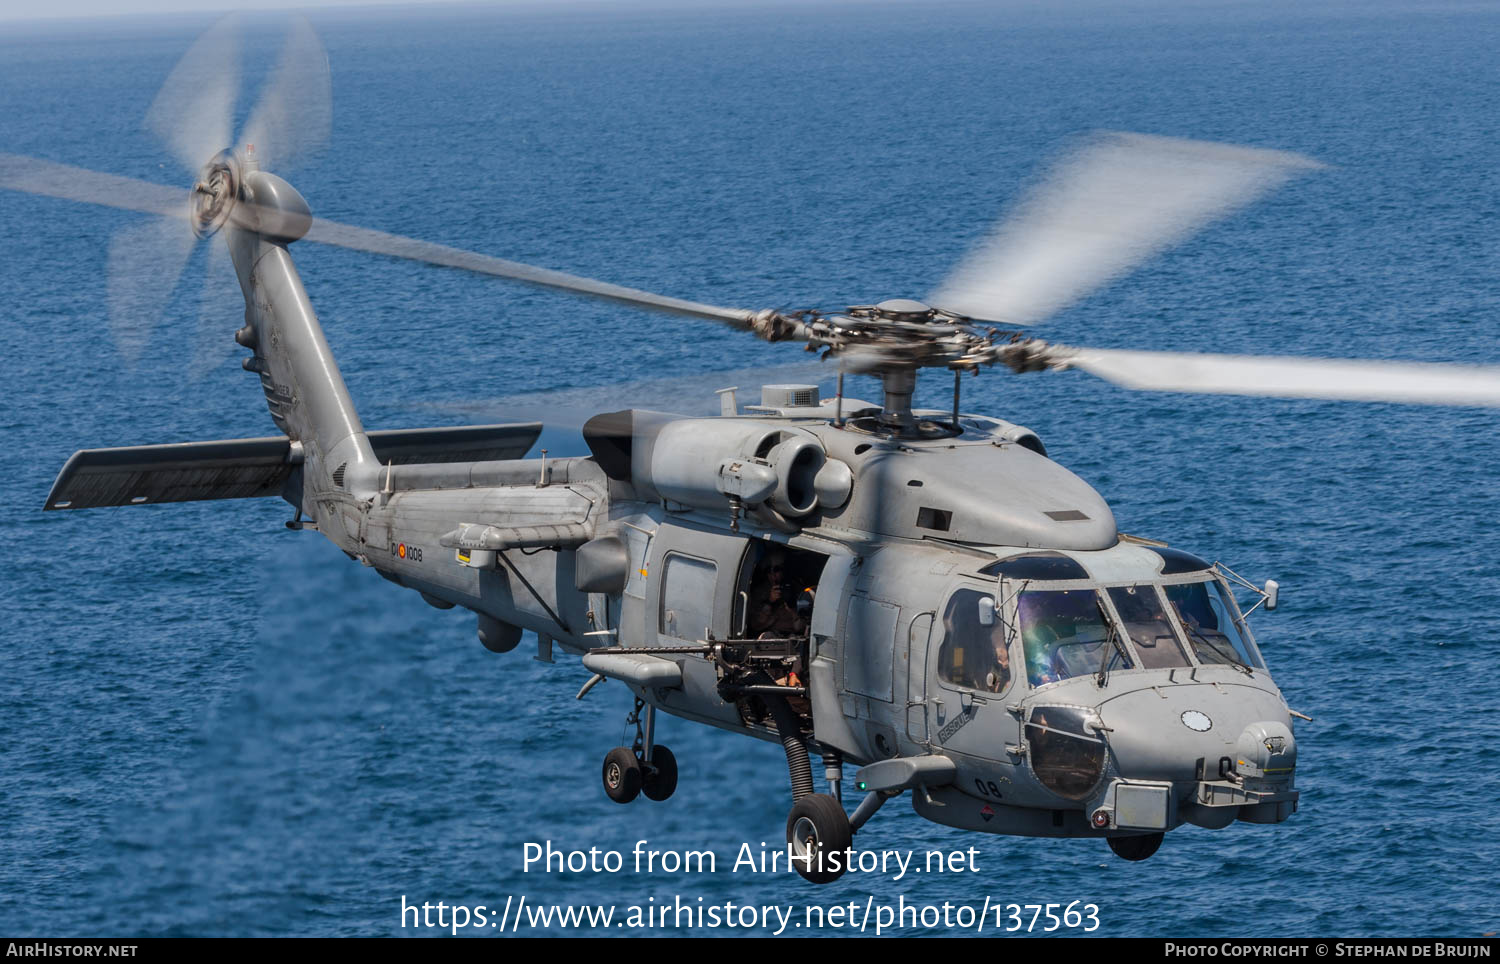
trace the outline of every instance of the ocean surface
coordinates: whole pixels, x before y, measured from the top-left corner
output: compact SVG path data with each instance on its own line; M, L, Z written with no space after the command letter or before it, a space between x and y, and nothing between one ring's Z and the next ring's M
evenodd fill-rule
M611 804L599 785L600 760L621 738L630 699L617 683L573 700L587 674L575 660L486 653L462 612L439 612L353 563L315 534L288 532L284 503L265 500L42 513L54 475L77 448L274 434L258 385L230 339L243 311L225 262L200 250L133 361L116 350L108 324L110 239L143 216L0 191L0 566L0 933L44 935L444 935L412 925L400 903L502 904L703 905L1097 904L1098 935L1477 935L1500 930L1500 687L1499 412L1471 409L1131 393L1075 372L965 381L965 408L1026 424L1112 503L1123 530L1164 540L1283 586L1281 609L1252 619L1276 682L1312 723L1299 723L1301 811L1283 825L1176 830L1148 862L1121 862L1101 842L974 836L926 822L896 800L859 835L869 850L977 849L978 873L850 876L821 890L792 875L729 872L740 844L779 846L789 798L780 748L666 718L659 731L682 765L680 789L667 803ZM1100 128L1295 150L1327 164L1055 317L1042 335L1089 346L1500 363L1500 7L1488 3L1140 4L961 3L389 10L312 15L333 68L334 116L329 147L287 174L319 215L697 300L739 306L837 306L924 295L1061 151ZM806 357L700 322L607 307L488 279L307 244L292 250L368 428L503 420L517 396L774 366ZM141 122L160 84L210 17L0 25L0 150L173 185L191 184ZM523 845L548 841L566 850L715 850L715 873L523 873ZM248 22L246 111L281 42L282 21ZM664 392L655 407L713 405L711 379ZM906 923L893 933L946 935L963 929ZM945 378L926 379L923 400L943 406Z

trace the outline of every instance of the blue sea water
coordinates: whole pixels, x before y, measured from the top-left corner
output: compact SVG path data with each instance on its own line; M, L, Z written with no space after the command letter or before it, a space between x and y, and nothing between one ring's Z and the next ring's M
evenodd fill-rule
M978 849L979 873L850 877L820 890L793 876L727 872L740 843L778 845L789 800L780 749L668 718L660 728L684 772L672 800L619 807L602 796L598 763L621 738L628 695L613 683L576 702L582 667L486 653L463 614L438 612L359 567L314 534L286 531L287 506L268 500L42 514L52 477L75 448L271 434L259 388L230 339L242 311L226 267L200 250L137 361L121 358L107 329L109 239L141 216L8 192L0 196L0 406L3 644L0 648L0 932L133 935L402 935L401 899L453 903L704 903L1093 902L1105 935L1475 935L1498 930L1497 533L1500 418L1493 411L1128 393L1075 373L1013 377L996 372L966 383L965 408L1025 423L1113 504L1123 530L1166 540L1284 586L1282 609L1253 620L1274 675L1292 706L1317 718L1299 726L1301 811L1284 825L1174 831L1151 861L1126 864L1096 841L976 837L925 822L897 800L859 835L863 848ZM390 9L313 15L332 63L335 112L330 146L289 175L320 215L708 302L754 307L857 304L926 292L1052 158L1091 129L1127 130L1295 150L1328 164L1056 317L1043 334L1070 344L1500 363L1499 8L1487 3L1136 4L975 3ZM796 353L696 322L597 305L448 271L304 244L293 252L368 427L453 423L452 402L782 363ZM209 18L0 26L0 150L176 185L190 182L139 124L158 87ZM657 848L716 850L715 874L523 874L525 842L629 852L641 838ZM277 23L250 21L246 55L264 72L281 41Z

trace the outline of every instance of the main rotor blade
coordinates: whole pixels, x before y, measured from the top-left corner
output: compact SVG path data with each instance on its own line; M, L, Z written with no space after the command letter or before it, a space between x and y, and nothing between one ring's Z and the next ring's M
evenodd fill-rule
M266 83L260 99L252 112L240 144L252 145L263 170L287 171L295 160L318 150L328 142L331 129L331 79L326 51L312 26L300 17L293 24L279 61ZM227 142L214 150L228 146Z
M928 300L931 304L976 318L1021 325L1038 322L1227 213L1246 204L1299 172L1323 166L1297 154L1135 134L1104 134L1060 164L993 235L974 250Z
M220 20L196 41L174 68L148 110L145 125L158 135L176 159L190 172L196 175L201 167L218 152L231 146L233 117L240 77L238 37L240 25L239 17L231 15Z
M728 323L740 327L748 326L755 312L688 301L375 230L316 218L304 240L500 277L638 307ZM0 188L182 219L188 216L188 198L185 190L18 155L0 153Z
M610 384L546 390L528 394L421 404L417 407L438 410L484 420L543 422L549 428L581 428L589 419L600 413L628 408L646 409L687 416L720 415L721 403L718 391L735 387L740 408L761 403L761 386L788 383L821 385L837 376L835 367L815 361L805 363L689 374Z
M1078 349L1066 357L1063 367L1078 368L1118 385L1142 390L1464 406L1500 406L1500 366L1477 366L1450 364L1273 356L1245 356L1122 350Z
M837 375L833 367L817 362L710 372L610 384L545 390L523 395L419 403L411 408L441 411L471 421L539 421L544 429L533 451L546 448L553 457L587 453L581 434L585 424L600 414L628 409L643 410L668 416L699 417L720 415L722 399L717 392L731 387L738 388L738 409L743 412L746 406L760 404L762 385L792 383L824 385Z
M468 251L370 229L317 219L304 240L505 278L539 286L567 291L642 308L747 326L754 312L687 301Z
M188 215L188 194L186 190L18 155L0 153L0 188L185 220ZM187 226L182 224L183 233L192 234Z

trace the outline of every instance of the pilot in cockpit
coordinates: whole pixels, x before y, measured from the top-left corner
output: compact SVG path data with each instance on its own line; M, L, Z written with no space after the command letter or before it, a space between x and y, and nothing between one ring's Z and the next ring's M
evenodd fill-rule
M990 637L994 661L984 680L984 688L991 693L1001 693L1008 687L1011 677L1010 655L1003 624L997 620L991 630Z

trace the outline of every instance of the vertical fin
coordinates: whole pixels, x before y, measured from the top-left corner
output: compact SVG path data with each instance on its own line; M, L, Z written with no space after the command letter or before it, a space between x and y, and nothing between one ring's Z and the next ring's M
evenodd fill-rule
M308 506L320 496L347 493L359 499L372 499L378 490L379 464L286 246L311 222L304 200L282 179L256 170L245 177L245 187L255 204L238 206L234 220L223 230L246 303L246 326L238 332L235 339L254 353L242 366L259 376L273 420L303 451Z

